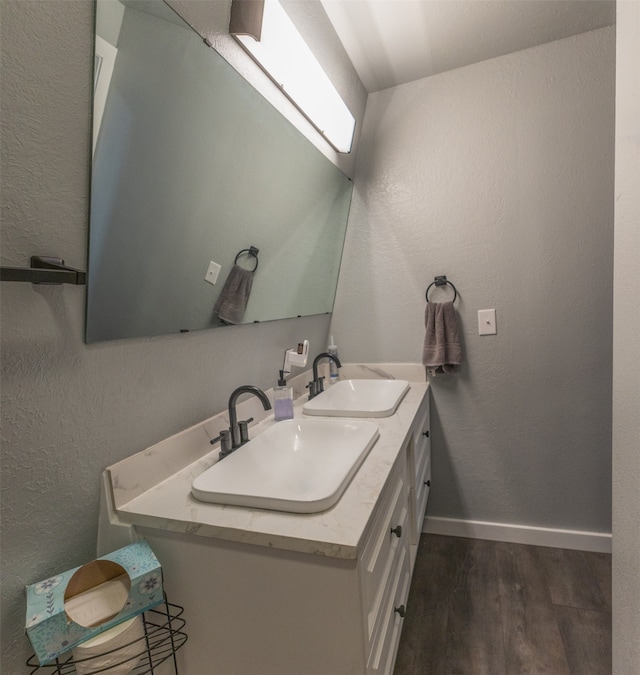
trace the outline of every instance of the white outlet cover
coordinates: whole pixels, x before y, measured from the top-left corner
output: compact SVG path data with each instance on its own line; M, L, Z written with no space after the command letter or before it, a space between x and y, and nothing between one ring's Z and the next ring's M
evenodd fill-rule
M478 327L479 335L494 335L497 333L496 318L496 310L493 309L478 310Z
M210 261L204 280L210 284L215 285L219 274L221 270L221 266L213 261Z

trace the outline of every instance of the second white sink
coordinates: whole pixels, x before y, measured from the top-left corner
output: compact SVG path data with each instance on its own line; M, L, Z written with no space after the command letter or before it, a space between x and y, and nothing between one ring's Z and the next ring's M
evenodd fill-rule
M322 416L365 417L385 417L393 414L404 396L410 387L409 382L405 380L377 379L352 379L340 381L332 385L325 391L304 404L303 409L304 414Z
M365 421L295 419L276 423L254 439L208 469L192 482L192 495L200 501L297 513L315 513L328 509L337 502L379 436L378 425Z

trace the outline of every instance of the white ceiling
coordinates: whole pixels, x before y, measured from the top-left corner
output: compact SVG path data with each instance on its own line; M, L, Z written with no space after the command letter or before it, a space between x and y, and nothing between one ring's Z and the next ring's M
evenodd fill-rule
M323 5L367 91L372 92L587 31L615 24L615 0L321 0Z

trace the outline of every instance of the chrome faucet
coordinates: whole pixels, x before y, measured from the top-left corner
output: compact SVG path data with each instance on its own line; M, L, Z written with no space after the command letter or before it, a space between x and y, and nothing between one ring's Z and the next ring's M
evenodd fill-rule
M326 352L324 352L317 355L314 360L312 368L313 370L313 380L306 386L309 390L309 401L313 398L324 391L324 386L323 382L325 378L318 376L318 362L324 358L327 358L334 361L337 367L341 368L341 363L339 359L336 355Z
M237 417L236 405L238 397L244 393L252 394L261 400L264 410L270 410L272 406L265 393L259 387L252 385L242 385L234 390L230 396L228 404L228 412L230 425L229 429L221 431L219 436L211 441L212 445L220 439L220 451L219 455L220 459L225 457L239 447L249 441L248 428L248 424L254 419L252 418L238 422Z

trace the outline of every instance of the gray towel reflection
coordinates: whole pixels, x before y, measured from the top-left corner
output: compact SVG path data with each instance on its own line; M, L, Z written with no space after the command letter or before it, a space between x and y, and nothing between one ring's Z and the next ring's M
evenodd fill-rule
M231 324L237 324L242 323L251 291L253 279L253 271L245 269L239 266L234 264L226 280L219 297L214 306L214 310L222 321Z

